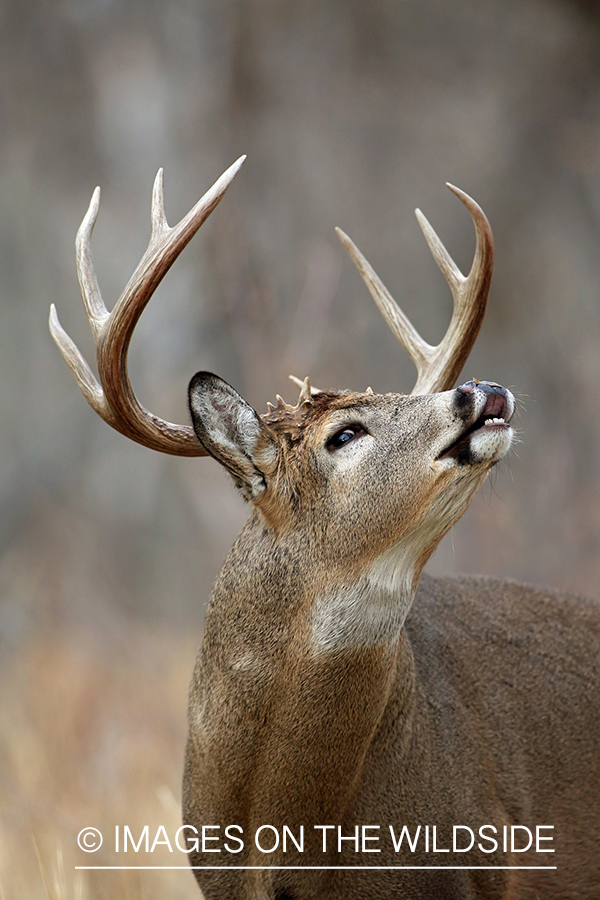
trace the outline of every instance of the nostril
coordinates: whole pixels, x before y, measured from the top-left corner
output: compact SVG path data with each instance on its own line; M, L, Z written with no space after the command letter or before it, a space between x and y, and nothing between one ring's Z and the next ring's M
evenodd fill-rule
M498 383L486 381L481 381L477 379L472 379L456 388L456 390L464 394L470 394L477 386L487 393L489 392L502 391L506 390Z

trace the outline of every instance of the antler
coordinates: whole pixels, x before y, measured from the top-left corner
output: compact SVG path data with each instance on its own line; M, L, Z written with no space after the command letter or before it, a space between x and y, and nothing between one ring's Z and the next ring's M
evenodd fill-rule
M165 215L163 193L163 170L159 169L153 188L151 215L151 237L146 251L111 313L105 307L94 270L91 251L91 235L99 212L100 188L95 190L88 210L77 233L76 244L77 272L84 305L95 341L99 383L76 346L60 325L53 303L50 312L50 331L90 406L110 425L121 433L144 446L172 455L201 456L207 455L191 427L172 424L153 415L139 403L132 389L127 372L127 354L132 334L143 311L160 282L179 255L217 205L245 160L243 155L225 172L176 226L170 229Z
M338 228L338 236L357 268L388 325L417 367L418 377L411 394L434 393L452 388L470 352L483 321L493 268L493 237L488 220L476 202L460 189L448 184L449 189L457 195L470 212L476 231L476 249L470 273L466 278L458 268L424 215L417 208L416 216L433 255L453 294L454 310L450 325L442 341L435 347L424 341L399 307L369 263L346 234Z

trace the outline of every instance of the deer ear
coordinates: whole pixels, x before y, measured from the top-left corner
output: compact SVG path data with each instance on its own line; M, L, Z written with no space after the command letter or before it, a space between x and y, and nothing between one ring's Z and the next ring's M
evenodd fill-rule
M189 388L189 404L195 433L207 452L226 468L243 495L248 501L257 500L266 488L266 469L275 463L277 456L277 446L268 428L253 408L224 380L209 372L198 372L191 381Z

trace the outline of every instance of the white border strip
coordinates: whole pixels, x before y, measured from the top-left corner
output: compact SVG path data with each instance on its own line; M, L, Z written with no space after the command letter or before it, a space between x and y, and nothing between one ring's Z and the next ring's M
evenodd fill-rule
M346 866L279 866L274 865L270 866L76 866L75 870L218 870L222 871L231 870L305 870L310 871L333 870L423 870L433 869L462 870L556 870L558 866L463 866L409 865L387 866L366 865Z

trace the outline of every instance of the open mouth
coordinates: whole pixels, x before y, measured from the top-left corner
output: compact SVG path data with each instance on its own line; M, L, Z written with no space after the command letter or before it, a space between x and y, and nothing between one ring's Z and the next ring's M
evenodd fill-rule
M512 415L512 411L506 398L501 393L494 393L487 396L484 409L478 418L469 426L462 433L455 441L438 455L436 459L441 460L450 458L459 459L469 454L471 447L471 440L474 435L501 431L510 430L509 422Z

